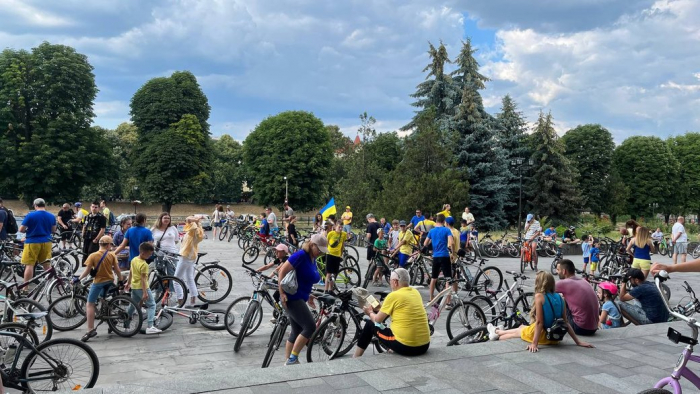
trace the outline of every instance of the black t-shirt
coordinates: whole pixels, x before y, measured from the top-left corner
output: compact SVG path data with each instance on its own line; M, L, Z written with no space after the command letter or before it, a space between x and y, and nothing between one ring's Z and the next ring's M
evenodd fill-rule
M572 240L576 238L575 232L568 229L566 230L565 231L563 237L564 238L572 239Z
M367 229L366 232L371 235L370 236L370 245L374 246L374 242L378 237L377 230L381 228L381 227L380 223L376 222L372 222L367 225Z
M297 241L299 239L298 234L296 230L295 224L289 224L287 228L288 237L288 241L291 242L293 242L291 236L292 234Z
M288 257L286 256L281 259L277 259L277 258L272 262L276 265L279 266L282 264L287 261Z
M57 216L60 217L60 218L63 223L64 224L70 228L70 220L72 220L73 219L75 215L72 209L70 209L66 211L62 209L58 212ZM64 229L60 226L60 222L59 225L59 229Z
M85 232L86 236L90 239L94 238L99 233L100 229L106 228L106 220L105 216L101 213L93 214L92 213L87 216L85 227Z

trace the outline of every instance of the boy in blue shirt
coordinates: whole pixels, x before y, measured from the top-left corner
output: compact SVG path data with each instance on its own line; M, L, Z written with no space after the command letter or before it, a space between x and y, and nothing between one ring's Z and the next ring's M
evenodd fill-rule
M432 300L434 295L435 286L441 270L444 278L448 280L452 278L452 264L450 258L450 250L454 250L453 245L455 241L452 234L451 230L444 226L445 218L444 214L437 214L435 227L429 231L424 242L424 251L429 245L433 244L433 255L432 278L430 284L430 300ZM457 292L457 281L453 285L453 289ZM450 304L450 295L448 295L447 304Z
M598 241L593 243L593 246L590 251L591 274L595 274L596 269L598 264L600 260L600 248L599 250L600 242Z

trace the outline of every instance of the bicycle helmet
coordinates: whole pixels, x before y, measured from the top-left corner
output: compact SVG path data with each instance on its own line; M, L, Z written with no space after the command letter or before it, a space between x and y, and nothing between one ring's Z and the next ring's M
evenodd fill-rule
M74 205L77 207L81 207L82 206L81 202L76 202Z
M618 292L618 288L617 287L614 283L605 281L607 282L603 282L598 285L601 289L609 291L613 296L616 296Z
M575 226L571 226L570 225L569 230L573 231L577 228Z

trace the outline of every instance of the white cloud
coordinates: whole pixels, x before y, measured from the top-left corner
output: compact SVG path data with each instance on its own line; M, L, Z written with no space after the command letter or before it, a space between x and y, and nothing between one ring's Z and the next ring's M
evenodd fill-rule
M43 27L62 27L70 25L74 23L68 18L61 16L55 15L42 9L41 7L35 7L25 1L15 0L0 0L0 9L3 9L2 13L9 13L10 17L19 18L22 23L30 26Z

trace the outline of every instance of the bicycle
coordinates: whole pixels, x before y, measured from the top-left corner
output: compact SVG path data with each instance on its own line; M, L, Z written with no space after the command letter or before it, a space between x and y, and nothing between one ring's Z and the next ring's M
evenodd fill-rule
M529 263L531 269L534 271L536 266L533 255L531 245L531 241L524 241L521 248L520 265L520 273L524 273L526 267Z
M225 323L224 325L226 311L222 309L216 309L208 310L208 304L203 304L203 305L191 308L163 305L161 309L156 313L154 323L167 314L178 315L187 318L190 324L195 324L198 322L205 328L213 330L225 330Z
M689 294L683 297L672 310L687 317L690 317L700 310L700 302L697 298L694 291L690 286L687 281L683 281L683 286L684 290Z
M320 312L316 321L317 327L307 343L307 362L322 361L329 361L335 358L339 353L342 347L345 335L345 328L347 324L342 320L340 305L340 299L328 294L316 294L316 299L319 303ZM342 293L345 299L352 297L352 290Z
M340 265L338 274L332 275L333 287L334 291L346 290L360 285L361 277L359 272L354 267L344 266ZM322 276L322 281L325 280L326 270L326 265L322 255L316 258L317 269Z
M276 351L281 345L284 339L286 330L290 324L289 319L285 310L281 309L273 330L268 341L266 353L263 360L262 368L268 368Z
M425 307L428 317L428 321L431 337L434 333L434 324L439 318L442 312L447 306L447 299L451 297L451 309L447 315L446 329L449 340L454 337L455 330L462 328L471 329L474 325L479 326L486 324L486 317L479 307L471 301L464 301L458 296L458 292L453 290L452 284L456 283L465 282L465 279L459 279L453 278L449 280L441 279L445 281L445 288L436 295ZM458 319L453 321L453 318Z
M200 262L200 259L208 254L207 252L199 252L195 264L195 276L194 280L197 287L198 292L197 296L200 301L213 304L218 303L226 299L232 290L232 278L231 273L216 260L205 262ZM171 275L167 275L168 270L162 271L163 267L161 267L161 275L170 278L174 284L182 286L184 295L186 296L187 290L182 281L178 278ZM174 267L179 255L167 252L162 252L171 266L171 272L174 272ZM182 306L184 303L184 296L183 303L177 306ZM169 289L173 290L172 284Z
M18 314L22 314L47 311L47 309L37 302L28 298L20 298L17 291L17 284L0 281L0 286L5 287L5 296L0 295L0 299L4 304L1 321L7 323L16 321L23 322L22 319L17 317ZM47 316L31 323L31 326L39 338L43 341L51 339L53 331L50 318Z
M25 392L54 391L72 391L94 387L99 375L99 360L94 351L87 345L76 340L67 338L54 339L38 344L34 342L35 338L27 339L27 334L34 331L23 331L21 325L0 327L0 360L0 373L4 386ZM45 317L46 312L21 314L17 316L29 322ZM30 350L27 355L22 354L25 349ZM18 369L19 361L23 360L21 365Z
M361 287L367 288L371 280L373 280L374 274L376 271L377 266L382 266L380 275L384 278L387 284L389 283L390 274L393 270L399 266L398 261L398 257L394 256L393 257L387 254L383 251L377 251L374 256L367 268L364 276L364 280ZM384 257L389 257L388 267L384 260Z
M461 278L465 279L462 289L470 295L473 293L479 294L491 291L499 292L503 284L503 276L501 270L494 266L489 266L483 267L488 260L480 258L477 265L477 259L473 259L466 256L461 256L457 259L456 266L456 272L455 277ZM469 268L470 265L476 265L476 275L473 274Z

